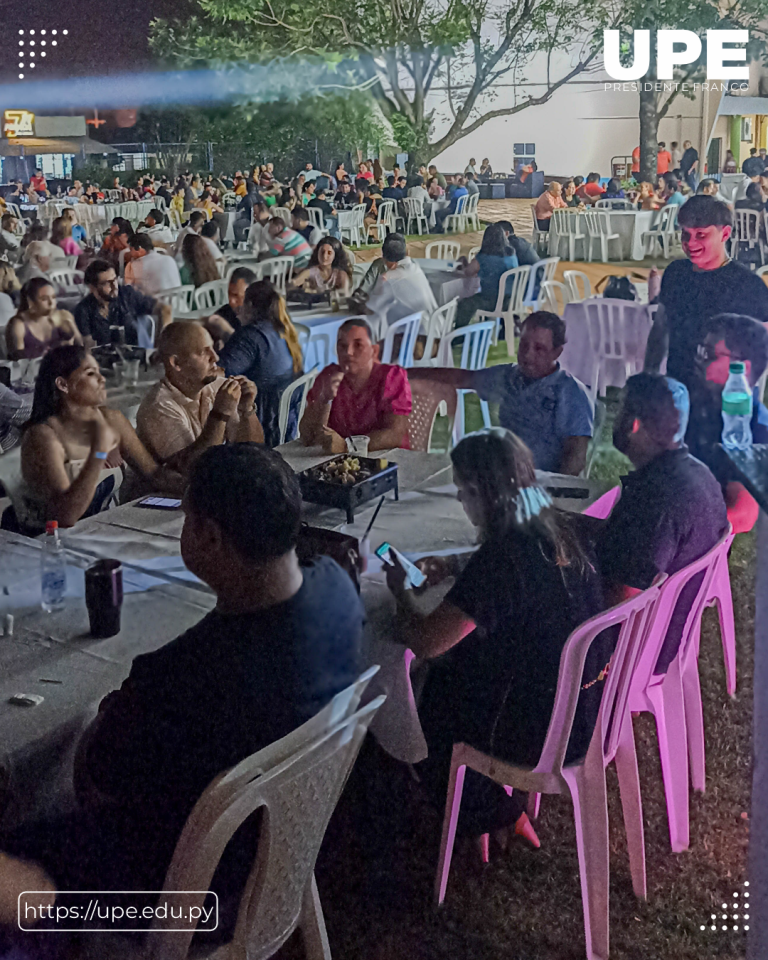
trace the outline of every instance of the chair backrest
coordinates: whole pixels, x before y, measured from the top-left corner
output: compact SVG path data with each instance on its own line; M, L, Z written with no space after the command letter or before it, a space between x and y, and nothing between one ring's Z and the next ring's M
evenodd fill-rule
M7 212L13 215L18 221L22 222L22 214L19 206L12 202L6 202L6 206Z
M381 362L386 364L393 363L405 368L412 367L414 360L414 348L420 329L423 314L420 311L392 323L387 329L381 354ZM394 342L397 335L402 335L397 360L393 359Z
M431 242L426 245L424 254L426 259L455 260L460 256L461 247L460 242L445 240Z
M313 228L324 230L325 226L323 211L320 208L308 206L304 208L308 216L309 221Z
M358 263L353 266L352 271L353 271L352 284L353 289L356 289L362 282L371 266L371 263Z
M306 347L309 342L310 336L310 328L304 324L298 323L294 323L294 327L297 333L300 347L303 355L305 355Z
M227 302L228 292L228 281L221 280L206 282L195 289L194 298L195 308L199 310L213 310Z
M49 279L64 288L79 289L83 283L83 273L68 267L53 267L49 269L48 274Z
M465 215L467 211L467 204L470 199L468 195L464 195L459 197L457 201L454 216L460 216Z
M408 421L408 433L410 449L415 451L430 452L434 424L438 411L444 416L454 417L457 397L455 389L439 383L422 380L411 380L412 411Z
M533 233L534 239L537 234L541 232L538 226L538 219L536 215L536 204L531 204L530 206L533 226ZM552 213L563 212L561 211L555 211Z
M575 270L566 270L563 275L565 281L569 288L571 295L571 302L584 300L591 297L591 283L588 275L581 271Z
M597 721L587 754L587 761L604 763L615 756L622 725L628 705L632 673L640 653L648 623L659 596L659 585L655 584L638 595L588 620L573 631L566 642L562 651L554 704L543 748L535 769L537 773L561 774L581 688L584 665L590 646L597 636L610 627L619 626L619 636L611 658Z
M194 309L196 288L191 284L189 284L166 290L155 296L159 302L168 304L171 308L174 315L188 313Z
M596 208L617 210L624 209L635 209L634 204L627 199L617 198L615 199L602 199L597 201L595 205Z
M177 209L173 208L169 208L167 211L171 228L177 231L181 231L181 220L180 215Z
M755 210L750 210L738 209L733 211L735 216L734 222L736 238L738 240L757 240L759 236L759 213Z
M443 337L441 341L437 363L437 367L452 367L457 366L462 369L475 370L483 369L486 365L490 344L496 328L496 323L493 319L461 327ZM454 342L463 339L461 357L458 365L454 364L453 347Z
M285 295L286 287L292 276L293 272L294 261L293 257L287 256L270 258L261 262L262 277L270 279L275 287L279 290L281 294Z
M565 305L570 302L570 292L568 288L564 283L555 280L548 281L544 280L541 284L538 298L536 302L536 310L544 310L553 312L557 314L562 315Z
M659 212L659 217L653 229L655 232L662 233L668 232L670 228L670 221L675 222L676 214L677 214L676 205L669 205L662 208Z
M610 235L611 231L610 224L610 217L608 213L604 211L590 210L583 213L587 227L587 230L590 236Z
M552 214L552 221L550 225L550 231L554 228L555 232L560 236L566 236L577 233L577 227L579 223L579 215L569 209L555 209Z
M63 257L69 269L74 271L76 269L79 258L79 255L71 255Z
M758 267L755 271L755 274L761 277L768 274L768 265ZM764 215L766 218L766 223L768 226L768 213Z
M481 246L476 246L471 248L468 254L468 263L474 260L481 249Z
M610 515L615 505L621 497L622 489L621 485L616 485L604 494L582 511L582 515L600 519L607 519Z
M632 692L642 693L653 681L656 664L670 624L682 591L695 575L704 574L688 614L676 657L683 664L692 651L692 645L698 634L696 628L709 597L711 584L718 565L723 558L727 564L727 556L732 540L732 530L730 522L716 545L702 557L666 579L660 588L659 600L632 678Z
M406 197L403 201L408 219L424 216L423 205L423 200L415 197Z
M286 443L286 436L292 400L297 392L301 390L301 397L299 406L297 422L301 421L306 406L308 394L319 372L319 367L317 366L310 371L299 377L286 387L281 395L279 409L279 444Z
M285 758L281 740L250 757L239 789L218 789L222 778L213 781L196 804L180 836L164 885L164 891L193 890L201 893L189 896L189 905L202 906L211 879L228 842L243 822L258 809L266 810L254 864L242 895L233 937L233 953L254 960L266 960L282 946L299 923L305 895L314 882L312 873L325 830L373 717L385 698L380 697ZM176 922L168 918L156 918L147 940L148 952L157 960L182 960L188 956L194 929L169 937L164 931Z
M421 360L415 361L414 366L431 366L435 343L453 330L455 321L458 303L458 296L433 312L426 324L426 340Z
M558 264L560 260L559 256L555 256L542 259L531 265L528 282L523 301L524 304L532 304L534 300L537 289L543 281L552 281L554 279Z
M377 206L377 225L383 224L388 225L394 220L396 212L396 205L394 200L381 200Z
M278 217L282 219L286 226L291 227L292 223L292 213L287 207L277 206L271 207L270 213L272 217Z
M525 294L528 288L531 266L525 265L516 267L504 272L499 279L497 299L495 310L498 317L505 314L512 314L523 315L523 305ZM504 303L508 296L508 303L505 311Z
M478 206L479 200L479 194L475 194L468 197L464 211L468 215L473 215L477 213Z
M139 218L138 209L138 203L135 201L129 201L123 204L122 217L130 221L137 221Z
M605 298L592 298L584 304L588 319L590 342L594 356L598 358L626 361L628 342L633 341L638 344L637 355L643 356L647 340L652 324L652 317L647 305L624 300Z

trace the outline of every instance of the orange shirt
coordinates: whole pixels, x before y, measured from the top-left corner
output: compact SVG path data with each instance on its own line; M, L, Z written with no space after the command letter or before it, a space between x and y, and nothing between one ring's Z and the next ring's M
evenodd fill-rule
M640 166L640 148L638 145L632 152L632 160L631 173L639 172Z
M561 197L556 197L548 191L545 191L538 199L535 206L535 211L537 219L542 220L550 219L554 209L567 209L567 205Z
M671 161L671 155L668 150L664 150L657 153L657 173L662 174L668 172Z

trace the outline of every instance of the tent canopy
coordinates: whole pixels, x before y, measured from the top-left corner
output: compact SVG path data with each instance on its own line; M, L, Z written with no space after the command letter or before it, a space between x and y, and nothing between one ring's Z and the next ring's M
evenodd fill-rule
M23 155L54 154L68 154L81 155L84 149L86 155L101 155L118 153L112 145L100 143L86 136L67 138L45 138L27 137L12 139L0 139L0 156L7 157L19 157Z

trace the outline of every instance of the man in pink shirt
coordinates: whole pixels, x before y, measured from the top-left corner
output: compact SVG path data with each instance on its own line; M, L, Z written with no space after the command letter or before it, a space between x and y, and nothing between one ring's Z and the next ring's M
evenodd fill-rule
M321 372L308 396L307 406L300 425L300 438L306 446L321 445L328 453L341 453L347 450L345 439L350 436L367 435L370 439L369 450L380 450L408 446L408 417L412 409L411 392L406 371L399 366L379 363L379 346L373 340L371 329L365 320L353 317L339 328L337 343L338 364L329 365Z

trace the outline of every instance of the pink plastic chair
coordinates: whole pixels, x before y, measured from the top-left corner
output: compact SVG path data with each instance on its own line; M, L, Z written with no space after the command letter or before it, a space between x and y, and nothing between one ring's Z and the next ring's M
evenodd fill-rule
M717 564L712 580L706 606L717 606L719 618L721 637L723 647L727 692L732 698L735 694L736 688L736 659L735 628L732 596L728 561L728 557L734 536L731 532L725 551Z
M637 897L646 898L643 822L637 760L628 703L631 678L659 592L657 584L635 597L585 622L570 635L562 652L554 706L540 760L534 769L504 762L462 743L454 744L449 779L439 861L435 883L435 898L438 905L444 901L467 766L503 785L535 793L570 794L573 801L588 960L606 960L609 950L609 841L605 767L614 759L617 767L633 885ZM611 661L596 725L586 757L583 761L567 766L563 765L580 691L583 668L592 640L605 629L620 624L619 637Z
M708 597L712 595L714 578L724 563L727 571L727 557L732 533L730 528L707 554L667 579L661 588L659 600L632 680L630 710L651 712L655 718L668 815L671 846L674 853L686 850L689 845L689 765L692 787L703 792L705 788L705 754L703 720L698 664L701 616ZM705 574L685 623L679 650L665 674L654 674L656 663L681 592L691 578L700 573Z
M620 484L609 490L590 505L582 512L584 516L588 516L600 519L605 519L609 517L615 505L621 497L622 489Z

